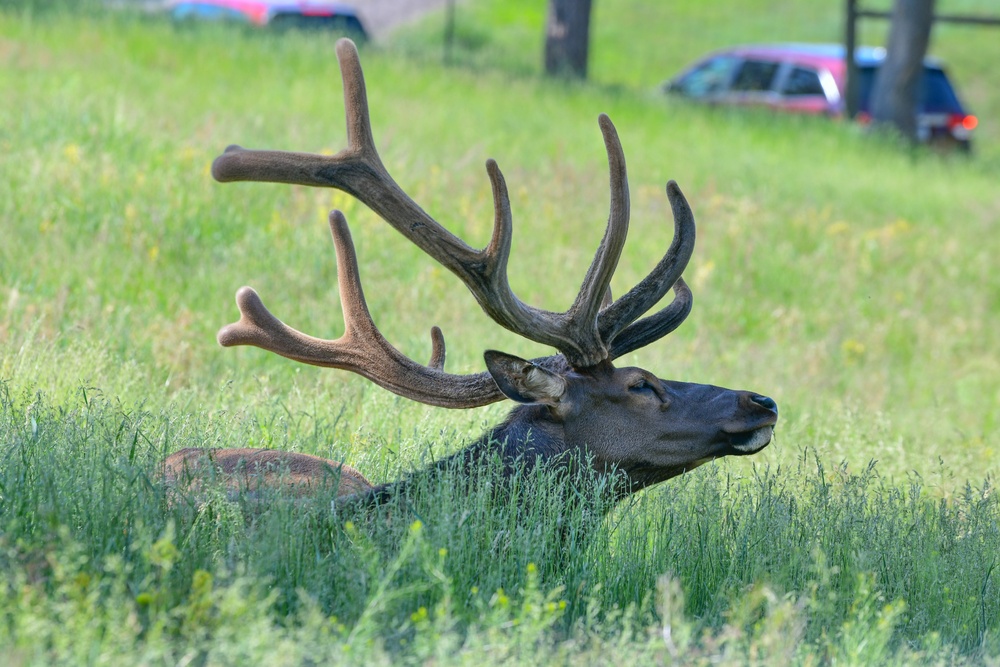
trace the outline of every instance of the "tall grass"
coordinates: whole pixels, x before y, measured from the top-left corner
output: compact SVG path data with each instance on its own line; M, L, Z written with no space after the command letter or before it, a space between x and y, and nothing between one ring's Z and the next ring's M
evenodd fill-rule
M344 145L340 91L330 42L319 36L271 36L221 27L185 28L130 18L3 9L0 13L0 555L9 578L0 588L0 644L23 663L246 662L482 662L486 656L513 662L765 662L780 654L792 662L975 661L995 656L1000 609L995 569L1000 515L989 477L998 457L1000 285L994 271L997 167L988 140L970 161L907 152L827 121L690 107L647 96L632 66L595 56L596 86L552 86L516 68L437 68L428 57L398 58L430 42L426 27L363 55L378 145L391 172L425 208L473 245L487 242L493 213L482 161L493 155L505 169L517 220L511 283L525 301L565 309L603 232L607 174L595 114L607 110L618 125L629 163L634 220L613 290L628 289L658 260L671 234L662 182L675 177L690 198L699 222L698 249L686 276L695 290L695 312L680 330L630 359L667 377L752 389L774 396L782 409L776 442L752 460L718 462L643 494L598 522L566 509L551 479L529 479L516 507L489 494L490 469L471 487L458 478L424 486L387 516L330 515L328 497L303 510L279 503L259 516L219 495L201 503L170 504L159 481L158 460L183 446L269 446L346 460L375 482L394 479L452 452L502 414L503 405L455 414L416 406L343 374L302 367L254 350L220 351L212 333L236 315L229 296L241 284L253 284L281 318L313 334L335 337L340 330L333 256L323 225L327 210L341 207L351 222L372 312L389 340L417 359L428 353L427 328L439 323L449 338L449 371L481 370L485 347L529 356L548 352L493 327L455 281L356 203L336 192L262 184L214 185L207 166L226 144L333 152ZM527 43L504 26L502 4L480 3L460 10L498 17L492 40ZM673 3L676 31L702 20L695 4ZM621 32L629 12L595 23ZM789 16L807 15L806 4L790 3ZM663 46L677 62L691 54Z
M739 662L777 644L791 656L825 660L897 657L905 661L995 653L1000 588L994 578L1000 544L997 500L988 486L968 486L947 503L923 492L924 480L914 476L904 487L885 482L874 464L857 473L824 470L821 462L805 456L791 469L756 468L744 479L714 466L617 509L603 522L600 495L582 506L567 502L554 471L540 468L515 479L509 493L494 493L504 482L495 466L469 477L452 470L376 514L343 508L330 515L330 497L317 497L306 507L277 501L257 513L251 500L231 502L223 492L169 501L160 483L157 466L165 451L206 441L230 444L249 424L129 410L83 392L73 404L57 407L5 385L0 393L4 450L0 495L4 506L0 558L11 576L0 589L1 642L27 663L72 661L92 650L126 661L148 651L158 661L189 652L213 656L209 663L266 659L294 637L307 640L293 651L342 659L424 660L433 654L446 663L476 659L484 633L501 643L497 649L534 662L557 650L584 662L593 648L618 637L613 653L656 662L679 645L690 662L719 653ZM245 623L276 644L245 636ZM665 622L675 634L669 642L661 636Z

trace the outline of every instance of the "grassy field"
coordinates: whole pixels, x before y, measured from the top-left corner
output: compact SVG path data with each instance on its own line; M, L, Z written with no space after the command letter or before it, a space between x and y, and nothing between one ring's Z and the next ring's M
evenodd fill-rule
M528 356L549 352L496 329L457 282L360 205L338 192L264 184L216 184L207 169L226 144L330 152L345 145L339 78L330 38L177 26L115 17L0 9L0 568L0 650L19 664L214 664L559 662L880 664L996 661L1000 651L1000 507L991 486L1000 451L1000 279L997 275L1000 159L998 43L988 30L948 28L935 33L934 51L947 59L982 122L976 153L966 160L912 152L831 121L698 108L658 98L654 86L703 51L737 41L837 39L838 14L809 2L671 3L596 3L592 84L554 85L539 78L541 3L487 1L460 7L458 67L439 66L438 16L362 53L377 140L387 167L421 205L472 245L486 244L493 216L484 159L497 158L510 185L516 230L510 282L525 301L561 311L572 298L603 231L607 208L606 163L596 118L603 110L616 122L628 160L633 208L631 236L612 288L622 294L654 265L671 237L664 181L677 179L699 218L698 246L686 276L695 293L695 311L679 331L628 359L665 377L751 389L774 396L782 411L775 443L752 459L724 460L651 490L598 522L565 510L557 484L542 471L525 479L520 507L489 495L490 469L476 485L456 478L422 488L412 506L388 508L386 516L330 516L328 497L303 510L282 505L252 520L221 496L196 509L168 504L156 472L157 460L183 446L268 446L347 460L374 482L388 481L454 451L504 414L504 405L459 413L413 405L347 374L300 366L258 350L217 348L213 332L237 316L231 294L252 284L281 319L316 336L335 337L342 327L325 213L340 207L351 222L372 313L389 340L416 359L429 355L428 328L437 323L448 337L450 371L480 371L486 347ZM988 3L940 1L942 11L989 11Z

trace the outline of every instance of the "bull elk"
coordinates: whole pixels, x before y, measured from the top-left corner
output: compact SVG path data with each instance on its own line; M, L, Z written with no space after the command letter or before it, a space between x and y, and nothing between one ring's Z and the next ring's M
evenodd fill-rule
M777 418L776 402L757 393L660 379L641 367L615 368L613 361L674 331L690 312L693 296L681 276L692 254L695 238L694 215L674 181L665 186L674 218L674 239L663 257L648 275L617 301L611 298L609 285L625 241L629 218L629 196L624 155L614 125L605 114L599 118L609 162L611 201L606 231L573 305L565 312L549 312L521 302L508 285L507 267L512 235L511 211L505 182L495 160L486 161L496 211L492 239L483 250L473 249L438 223L403 192L384 167L373 141L364 78L354 43L340 39L336 48L343 80L349 146L334 156L228 147L214 162L211 173L219 182L260 181L337 188L357 198L463 282L492 321L523 337L556 348L558 354L530 361L496 351L485 351L486 372L458 376L444 371L445 343L440 329L431 328L432 356L425 366L403 355L382 336L369 313L359 275L357 258L345 217L337 210L329 215L346 331L336 340L317 339L291 328L272 315L252 288L242 287L236 295L241 320L218 331L221 346L253 345L303 363L351 371L398 395L429 405L472 409L508 398L518 403L504 421L451 459L470 471L489 454L508 464L516 460L552 460L564 454L583 454L597 472L615 470L625 478L624 495L676 476L718 456L754 454L769 444ZM231 492L252 482L301 496L330 481L339 483L338 496L356 495L377 503L406 481L375 487L350 466L308 455L261 449L188 449L177 452L165 460L166 479L174 485L209 463ZM675 296L666 308L640 319L672 289Z

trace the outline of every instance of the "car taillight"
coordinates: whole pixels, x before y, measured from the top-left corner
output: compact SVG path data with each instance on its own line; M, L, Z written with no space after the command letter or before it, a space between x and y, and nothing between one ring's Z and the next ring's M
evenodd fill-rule
M948 128L953 131L958 130L970 131L976 128L978 124L978 120L976 116L963 114L950 114L948 121Z

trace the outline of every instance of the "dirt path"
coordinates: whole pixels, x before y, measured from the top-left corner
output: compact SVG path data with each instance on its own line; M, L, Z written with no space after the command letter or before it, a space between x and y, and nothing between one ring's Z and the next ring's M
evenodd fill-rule
M346 4L353 5L361 16L365 26L372 37L376 40L382 39L396 27L413 21L428 12L444 6L448 0L349 0Z

